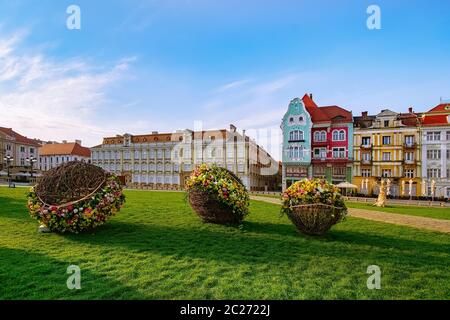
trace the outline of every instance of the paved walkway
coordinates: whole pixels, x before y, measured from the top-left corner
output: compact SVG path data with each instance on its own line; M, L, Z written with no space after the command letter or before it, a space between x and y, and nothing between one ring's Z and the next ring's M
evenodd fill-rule
M383 212L371 210L348 208L348 216L381 222L417 228L446 233L450 233L450 220L436 219L432 218L399 214ZM280 199L258 196L251 196L252 201L253 200L261 201L274 204L281 204Z

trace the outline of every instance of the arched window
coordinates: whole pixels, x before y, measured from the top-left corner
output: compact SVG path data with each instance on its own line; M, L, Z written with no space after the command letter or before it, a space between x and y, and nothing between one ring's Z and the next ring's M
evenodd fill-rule
M303 116L300 116L299 118L299 122L303 122L304 120Z
M298 131L298 140L304 140L304 135L303 131Z
M326 141L326 131L321 131L320 136L321 141Z
M294 132L292 131L290 132L289 133L289 140L293 140Z
M339 132L338 130L334 130L332 136L333 141L338 141L339 139Z
M345 132L344 130L340 130L339 133L339 140L341 141L345 141Z
M293 158L293 147L289 147L289 158Z
M292 117L290 117L289 122L292 123L294 122L294 118Z
M314 141L321 141L321 132L317 131L314 133Z
M294 158L299 158L299 148L298 147L294 147Z

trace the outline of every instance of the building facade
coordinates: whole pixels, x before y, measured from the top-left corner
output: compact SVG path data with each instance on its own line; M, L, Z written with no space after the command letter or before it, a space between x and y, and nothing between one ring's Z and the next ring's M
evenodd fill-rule
M33 158L37 159L39 155L38 150L40 146L37 140L31 139L19 134L11 128L0 127L0 171L7 171L7 162L3 159L7 156L11 157L13 161L9 163L10 167L10 174L23 175L29 171L31 165L29 160Z
M306 178L323 178L334 184L352 180L353 144L353 118L350 112L338 106L318 106L313 100L312 95L305 94L302 99L296 98L291 101L287 111L282 120L281 128L283 132L283 149L282 153L283 165L283 190L288 187L294 182Z
M231 125L229 129L203 131L181 130L174 133L161 133L155 132L145 135L133 135L127 134L104 138L102 144L91 149L92 153L91 159L92 163L123 177L124 182L129 186L144 187L155 189L183 189L186 179L197 166L203 163L212 164L227 168L238 175L248 189L253 191L275 190L280 182L278 164L267 152L246 135L238 133L235 126Z
M440 104L429 111L423 114L422 119L421 137L422 137L422 153L423 164L422 168L423 186L422 191L424 195L429 196L450 198L450 102Z
M61 143L53 142L43 144L39 149L39 155L38 166L39 170L43 171L47 171L69 161L81 161L90 162L91 154L91 149L81 146L81 140L76 140L75 142L69 143L66 140Z
M382 178L389 186L389 196L421 196L421 188L422 166L421 160L420 116L410 108L407 113L397 113L387 109L374 116L364 111L360 117L354 117L354 183L358 188L358 192L367 195L378 194Z

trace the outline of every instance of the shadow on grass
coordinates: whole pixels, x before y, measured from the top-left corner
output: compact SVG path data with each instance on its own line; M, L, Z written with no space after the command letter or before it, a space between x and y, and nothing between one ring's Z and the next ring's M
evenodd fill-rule
M192 227L188 228L178 228L149 224L137 224L115 221L102 227L96 235L66 235L67 239L75 242L99 245L124 247L137 252L154 252L162 255L195 258L222 261L228 263L248 263L259 264L276 263L280 261L294 263L306 256L341 258L355 260L363 258L398 264L399 262L424 265L429 264L448 265L449 245L402 239L384 235L379 236L356 231L334 230L324 237L320 238L298 235L294 229L285 224L247 222L244 229L250 227L251 233L228 229L224 232ZM357 245L348 250L348 243ZM443 253L447 255L442 257L435 255Z
M104 275L93 273L88 269L84 268L82 263L78 265L81 270L81 290L68 290L66 283L68 278L71 274L67 274L67 267L73 264L77 265L77 261L63 261L52 258L42 254L23 250L12 249L0 247L0 282L1 286L0 295L0 299L8 300L25 299L100 299L105 298L114 299L132 297L138 297L139 295L136 291L129 287Z

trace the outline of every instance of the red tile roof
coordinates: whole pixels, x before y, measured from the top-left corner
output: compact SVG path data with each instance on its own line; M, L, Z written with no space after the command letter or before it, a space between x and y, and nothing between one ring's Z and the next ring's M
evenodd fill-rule
M424 126L431 125L449 125L450 123L450 104L439 104L423 115L422 123Z
M338 106L326 106L318 107L317 105L308 94L305 94L302 99L308 112L310 113L313 123L339 122L352 122L353 120L352 113Z
M16 142L33 146L38 147L41 145L35 140L31 139L21 135L10 128L0 127L0 132L2 132L5 134L14 138Z
M62 155L75 155L85 157L90 157L91 153L89 148L83 147L77 143L58 143L54 144L47 144L42 146L39 150L39 155L43 156Z

